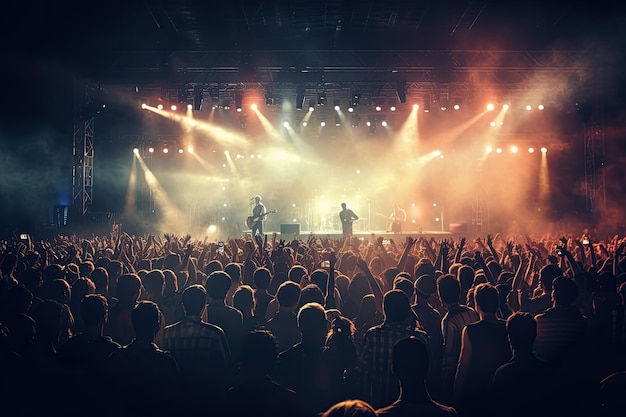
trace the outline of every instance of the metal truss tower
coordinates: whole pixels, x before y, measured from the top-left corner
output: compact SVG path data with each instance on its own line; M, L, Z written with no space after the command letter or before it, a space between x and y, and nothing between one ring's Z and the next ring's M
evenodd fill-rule
M94 159L94 96L95 92L93 88L83 84L75 83L74 90L74 102L75 109L73 139L73 162L72 177L73 213L75 217L82 218L87 212L93 201Z
M594 91L597 93L592 96L588 117L585 121L584 138L585 185L586 199L586 211L591 220L599 214L606 212L607 208L606 203L605 176L605 141L603 123L603 106L598 94L601 90L601 79L596 79L592 81Z

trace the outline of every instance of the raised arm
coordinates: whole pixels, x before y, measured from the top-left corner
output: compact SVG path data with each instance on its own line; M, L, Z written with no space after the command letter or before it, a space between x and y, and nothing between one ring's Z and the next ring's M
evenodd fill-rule
M402 253L397 265L397 267L400 271L412 273L412 271L406 271L405 268L409 253L416 241L412 237L408 236L407 235L405 246Z
M365 275L370 285L373 294L375 299L375 303L377 312L382 313L383 295L382 290L378 282L371 272L369 268L367 263L360 256L357 260L357 265L362 271Z

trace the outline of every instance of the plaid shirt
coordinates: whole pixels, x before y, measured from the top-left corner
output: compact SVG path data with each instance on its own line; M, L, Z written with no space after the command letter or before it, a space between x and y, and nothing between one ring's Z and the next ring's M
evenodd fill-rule
M399 340L413 336L429 346L429 337L426 332L400 323L385 322L368 330L364 337L362 358L366 375L366 387L370 396L370 403L376 408L387 406L397 400L399 395L399 382L392 372L392 349Z
M216 326L203 321L197 316L188 316L179 322L165 327L163 331L163 349L169 351L175 358L180 368L181 376L205 378L212 375L220 379L231 368L231 356L230 349L223 330Z

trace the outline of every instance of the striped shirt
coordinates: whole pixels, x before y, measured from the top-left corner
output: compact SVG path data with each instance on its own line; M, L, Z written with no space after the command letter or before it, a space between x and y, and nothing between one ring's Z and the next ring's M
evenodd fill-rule
M442 319L443 347L442 380L445 389L452 389L461 348L461 341L462 331L465 326L472 323L477 322L480 318L477 312L473 309L465 305L456 304L449 306L448 311Z
M403 324L386 322L368 330L364 337L362 358L366 372L367 387L370 397L370 403L376 408L387 406L399 398L399 382L392 372L392 349L399 340L414 336L429 346L429 336L425 331L410 327Z
M547 310L543 313L536 316L537 326L537 336L534 347L537 356L549 362L554 362L563 357L570 351L586 341L588 326L587 320L576 307L570 306L557 306Z

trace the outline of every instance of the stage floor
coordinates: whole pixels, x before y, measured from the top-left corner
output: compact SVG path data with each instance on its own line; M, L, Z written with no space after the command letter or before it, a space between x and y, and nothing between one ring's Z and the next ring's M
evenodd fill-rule
M360 238L364 238L381 237L384 239L392 239L397 243L403 242L408 236L416 238L421 237L428 239L432 238L439 239L447 239L456 237L457 234L447 231L405 231L397 233L389 232L382 230L375 230L371 231L354 231L353 236ZM289 233L281 234L280 231L269 231L265 233L271 236L274 232L284 240L287 236L290 240L295 237L304 241L309 235L333 239L341 239L343 236L341 231L333 230L328 230L326 231L301 231L298 233Z

